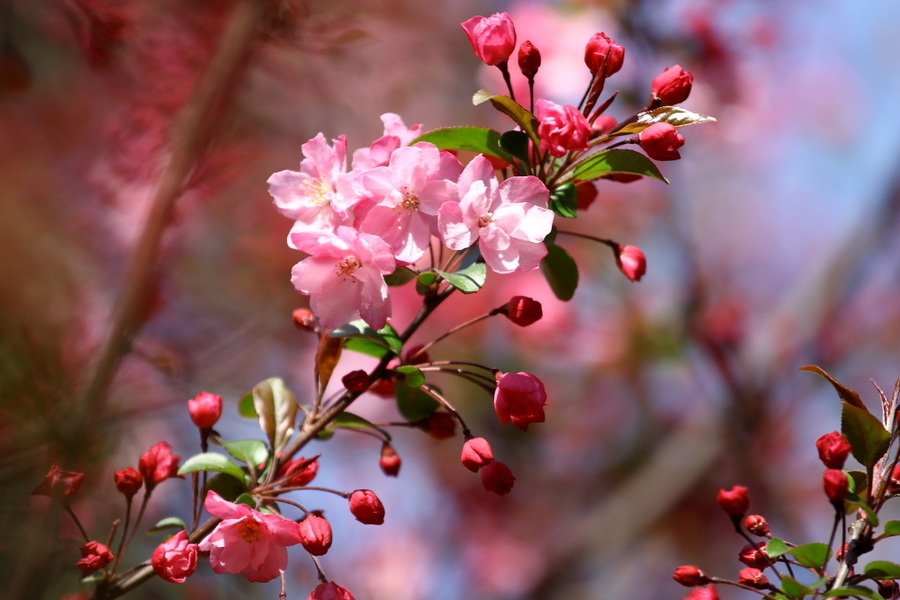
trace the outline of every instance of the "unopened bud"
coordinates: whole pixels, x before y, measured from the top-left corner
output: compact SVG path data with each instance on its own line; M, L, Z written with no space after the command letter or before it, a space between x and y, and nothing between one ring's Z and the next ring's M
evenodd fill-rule
M709 578L704 575L697 567L690 565L684 565L676 568L672 578L680 584L687 587L693 587L709 583Z
M314 314L311 310L304 308L297 308L292 313L292 321L297 329L303 331L316 332L316 322Z
M503 310L503 314L512 322L518 326L525 327L534 323L542 318L542 306L539 302L527 297L521 296L513 296Z
M768 587L770 583L761 570L751 567L739 570L739 583L760 589Z
M690 72L686 71L678 64L670 68L667 68L660 74L655 77L652 83L652 96L660 101L662 105L671 106L681 103L687 99L691 91L693 78Z
M766 537L770 535L770 528L765 518L760 515L748 515L744 521L745 528L752 534L762 537Z
M467 469L473 472L477 472L482 467L493 461L493 453L490 445L484 438L479 437L473 438L466 441L463 447L461 455L461 462Z
M642 251L636 246L619 244L614 250L616 258L616 262L619 269L630 281L636 282L640 280L646 272L646 258Z
M397 477L401 466L401 459L391 445L385 443L382 447L379 463L380 467L386 476Z
M537 72L541 64L541 55L538 49L530 41L526 41L520 45L518 53L518 61L519 67L523 75L527 77L533 77Z
M341 382L348 391L361 392L366 390L370 384L370 379L368 373L363 370L355 370L343 376Z
M832 502L838 502L842 501L849 491L849 482L845 473L840 469L826 469L823 475L823 487L826 494Z
M849 441L838 431L834 431L820 437L816 442L819 457L825 466L831 469L842 469L851 449Z
M115 471L114 475L115 487L120 493L129 498L134 496L143 485L143 478L140 472L130 466L126 469Z
M732 517L741 517L748 512L750 503L749 501L748 488L739 485L734 487L730 490L720 489L717 495L717 501L719 505L725 513Z

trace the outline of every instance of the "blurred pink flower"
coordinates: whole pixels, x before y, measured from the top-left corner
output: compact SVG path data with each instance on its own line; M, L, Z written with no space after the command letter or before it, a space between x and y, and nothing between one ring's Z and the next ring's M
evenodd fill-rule
M241 574L250 581L263 582L272 580L283 572L288 564L286 547L301 543L298 523L274 514L263 514L243 504L236 504L226 501L213 491L208 491L204 506L210 514L222 520L208 537L199 544L199 550L210 553L210 560L213 571L217 573Z
M535 104L537 118L540 122L537 133L540 137L540 148L542 152L549 151L554 157L561 157L568 151L583 151L588 149L588 144L592 131L590 124L576 107L568 105L559 105L544 99L538 99Z
M357 312L374 330L383 327L391 312L389 291L383 276L392 273L396 265L389 246L379 237L358 232L350 227L339 226L335 233L325 232L293 232L290 237L296 248L311 255L294 266L291 280L297 290L310 296L310 306L325 328L336 328L349 322Z
M517 427L525 431L531 423L543 423L545 418L543 406L546 404L547 396L543 383L536 377L527 372L499 374L494 399L494 407L500 421L504 424L511 422Z
M429 246L431 236L437 234L437 213L442 204L456 199L456 181L463 167L453 155L440 151L433 144L421 143L414 146L398 149L391 155L389 167L379 167L365 172L362 185L376 201L377 205L368 212L360 227L361 232L378 236L390 245L398 262L412 263L419 259Z
M554 214L547 207L549 192L540 180L532 176L512 177L498 185L493 168L487 159L479 154L467 165L458 181L459 202L447 202L439 209L438 218L440 235L445 244L453 250L463 250L478 242L481 253L489 267L497 273L511 273L517 269L527 271L537 268L547 251L542 241L551 230Z

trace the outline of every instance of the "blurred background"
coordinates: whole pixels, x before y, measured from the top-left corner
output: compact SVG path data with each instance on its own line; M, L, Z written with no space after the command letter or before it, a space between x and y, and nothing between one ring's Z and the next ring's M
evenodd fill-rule
M684 108L717 117L718 123L686 128L682 160L660 165L672 183L599 181L594 203L565 228L640 246L648 258L647 276L635 285L618 273L608 248L571 237L559 239L579 263L581 285L570 303L557 302L539 272L491 277L479 295L450 299L414 340L421 343L520 294L542 301L545 319L524 330L495 318L440 343L431 358L474 361L538 376L548 389L547 422L525 432L498 424L487 394L453 380L435 381L517 478L512 494L497 498L459 464L462 435L441 442L416 429L397 429L394 443L404 463L398 479L387 479L378 469L378 441L343 431L308 450L322 453L317 486L374 489L388 508L386 524L370 528L353 521L342 500L308 491L304 505L324 509L335 530L335 544L322 562L327 574L361 600L681 598L687 591L670 579L675 566L694 563L710 574L736 580L741 541L714 502L719 487L749 486L753 511L767 516L775 534L797 544L826 540L832 520L813 441L840 426L838 398L824 380L797 368L816 363L878 406L876 383L889 393L900 372L900 77L899 4L890 0L850 3L833 0L635 0L531 2L376 0L285 1L262 17L260 4L218 0L3 0L0 4L0 521L0 580L4 598L56 599L79 591L77 531L50 498L29 496L54 460L87 476L73 505L93 538L103 540L125 505L111 478L161 439L184 458L200 451L184 402L202 389L225 396L227 410L218 430L230 439L260 437L257 423L236 416L237 399L265 377L282 376L302 404L311 400L314 336L294 329L289 314L307 301L290 286L289 269L301 256L284 245L291 222L273 210L265 179L275 171L298 168L301 144L318 133L347 136L351 151L381 136L380 114L393 112L426 130L452 125L509 126L487 106L471 106L471 95L483 86L502 93L499 77L476 60L458 24L475 14L510 13L521 41L531 40L543 54L537 94L560 103L577 103L589 79L582 52L590 35L602 30L626 48L625 66L605 87L621 93L608 114L624 119L645 104L653 76L677 63L694 74L694 89ZM129 594L133 598L276 598L279 583L250 584L239 577L215 577L205 563L180 587L156 579ZM173 480L158 487L143 525L184 512L189 483ZM315 584L315 570L302 549L291 550L287 596L304 599ZM394 403L367 394L353 410L379 422L397 419ZM396 289L394 322L402 328L417 308L414 292ZM139 534L123 565L145 560L163 536ZM367 357L346 353L338 374L373 364ZM159 238L159 250L133 263L132 254ZM877 548L883 559L898 551L891 539ZM751 597L740 590L719 588L723 598ZM117 321L120 343L107 342Z

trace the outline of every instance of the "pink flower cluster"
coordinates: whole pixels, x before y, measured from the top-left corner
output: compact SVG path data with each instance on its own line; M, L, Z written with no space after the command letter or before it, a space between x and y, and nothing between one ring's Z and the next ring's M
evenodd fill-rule
M269 191L279 212L295 220L287 244L310 255L294 267L291 281L299 292L310 295L311 306L324 328L336 328L359 316L375 329L382 328L391 314L391 303L385 278L399 265L416 263L431 246L434 237L452 250L463 251L476 244L488 266L497 273L536 269L547 252L542 242L553 226L553 213L548 209L549 191L536 176L512 177L500 184L489 161L479 155L464 168L454 155L426 142L406 145L418 135L421 125L407 129L397 115L383 114L384 136L353 154L351 170L347 171L345 137L339 136L330 146L321 133L304 145L300 172L282 171L269 177Z

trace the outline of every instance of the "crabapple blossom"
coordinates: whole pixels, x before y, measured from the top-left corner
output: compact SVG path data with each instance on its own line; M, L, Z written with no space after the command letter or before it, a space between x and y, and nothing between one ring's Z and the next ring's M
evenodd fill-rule
M325 582L318 585L306 600L354 600L353 596L347 589L337 585L333 582Z
M363 524L378 525L384 524L385 510L383 505L373 491L360 489L362 490L356 490L349 496L349 508L356 520Z
M449 412L438 410L431 413L429 416L417 423L418 426L436 440L448 439L455 436L456 430L456 420Z
M410 142L422 134L422 125L418 124L407 128L400 117L393 113L386 113L381 116L384 127L383 136L375 141L367 148L361 148L354 151L352 159L352 170L364 170L387 165L393 152L398 148L408 146Z
M480 473L483 486L486 491L490 491L502 496L510 492L514 485L515 478L507 466L499 461L492 461L480 468Z
M496 273L510 273L516 270L531 271L539 266L547 251L542 241L552 228L554 215L547 207L549 192L542 182L534 176L511 177L498 185L493 168L488 160L479 154L468 164L459 179L459 202L446 202L438 212L438 224L442 240L452 250L463 250L478 242L480 252L488 266Z
M743 584L758 588L763 588L768 587L770 583L764 574L759 569L748 567L739 571L739 582Z
M386 476L397 477L402 463L401 459L392 446L386 443L382 447L379 460L379 464L381 469Z
M132 467L127 467L126 469L115 471L114 476L115 487L119 492L127 497L131 497L135 495L143 485L143 478L140 472Z
M829 499L834 502L838 502L844 499L848 492L849 486L849 482L846 474L840 469L826 469L823 475L823 484L824 490Z
M187 401L189 414L194 424L200 429L211 429L214 424L219 420L222 412L222 397L218 395L205 392L200 392L193 398Z
M719 600L719 596L714 584L709 584L709 585L692 589L691 592L682 600Z
M491 446L484 438L477 437L466 440L461 453L461 462L467 469L473 472L478 472L479 469L493 461L493 452Z
M350 224L352 216L348 211L359 199L355 194L350 177L346 174L346 156L347 150L346 137L342 135L332 140L333 146L329 146L323 134L319 134L301 146L304 157L300 164L300 172L287 170L274 173L268 180L270 194L278 211L296 221L291 232L314 230L334 231L338 226ZM288 245L292 243L289 234Z
M279 576L287 567L287 555L286 546L291 546L302 542L299 525L293 521L274 514L263 514L245 505L228 502L211 489L207 495L204 506L210 514L222 520L208 537L199 544L199 551L210 552L210 560L213 571L219 574L226 573L241 574L250 581L261 582L269 581Z
M389 246L379 237L359 232L349 227L339 226L335 232L295 232L290 235L296 248L311 255L293 267L291 280L297 290L310 296L310 306L325 328L332 329L348 323L357 313L374 329L381 329L391 313L391 303L387 285L383 276L392 273L396 265Z
M494 66L507 61L515 48L516 40L516 32L512 21L508 14L504 13L496 13L490 17L475 16L461 24L476 56L490 66Z
M590 123L578 109L569 105L559 105L544 99L539 99L535 102L536 116L539 121L538 132L540 139L540 148L542 152L547 152L556 157L561 157L569 151L582 151L587 150L592 130Z
M147 493L151 492L157 484L169 478L177 477L184 478L177 474L180 457L176 455L172 454L170 446L166 442L162 441L152 447L139 458L139 470L145 481Z
M303 457L298 458L283 465L276 474L275 479L282 479L286 477L290 477L283 485L291 487L299 487L304 486L311 482L316 476L318 470L319 464L317 460L310 460Z
M630 281L639 281L646 272L646 259L644 254L638 247L630 245L618 245L615 249L617 267Z
M441 151L432 144L423 142L412 146L396 150L391 156L389 166L366 170L361 177L362 185L375 201L376 205L368 211L360 226L360 232L377 236L389 244L399 262L412 263L419 259L429 246L432 235L437 235L437 213L443 203L456 200L456 181L463 169L461 163L451 154Z
M541 54L537 47L534 46L531 41L526 41L520 45L518 53L518 64L523 75L533 77L537 72L541 64Z
M765 537L770 536L770 528L765 518L760 515L748 515L744 520L744 527L751 533L758 536Z
M657 99L664 105L671 106L685 101L688 97L692 87L693 77L690 72L686 71L679 65L672 66L674 67L667 68L660 74L655 77L652 83L652 96Z
M61 468L58 463L54 461L49 471L40 485L35 488L30 495L43 495L53 498L61 503L67 502L69 497L75 495L80 488L84 477L84 473L68 471Z
M151 564L158 577L173 583L183 583L195 570L197 565L198 549L198 544L193 544L188 541L187 533L183 529L158 546L151 555Z
M314 514L310 514L302 521L298 525L298 529L300 540L305 549L311 554L315 556L320 556L326 554L332 543L332 530L330 525L327 520Z
M521 296L513 296L504 308L503 314L513 323L521 327L525 327L530 325L541 319L543 315L542 306L539 302L527 297Z
M717 495L717 502L726 514L732 517L742 517L748 512L750 504L748 493L748 488L736 484L731 490L720 489Z
M695 587L709 582L709 578L705 576L702 571L695 566L689 565L685 565L676 568L672 578L680 584L687 587Z
M536 377L526 372L499 374L494 399L494 407L499 420L504 424L511 422L523 431L527 431L528 425L532 423L543 423L545 418L543 407L546 403L547 395L542 382Z
M90 541L80 547L82 558L76 562L76 567L82 572L82 577L86 577L96 571L107 566L113 560L114 556L106 545L96 541Z
M604 32L598 32L592 36L585 48L585 63L592 74L604 77L608 77L614 74L620 70L623 64L625 51L623 47L611 39ZM606 58L606 63L602 73L598 73L603 65L604 58Z
M660 161L677 160L681 158L678 149L685 144L684 138L675 127L668 123L655 123L645 129L637 136L639 144L649 157Z
M833 469L841 469L850 453L851 449L849 441L837 430L819 437L816 444L820 460L824 463L826 467Z

